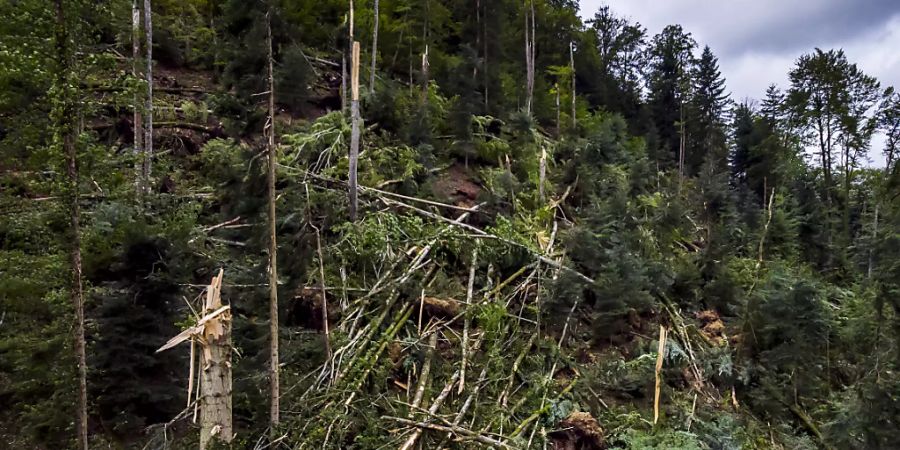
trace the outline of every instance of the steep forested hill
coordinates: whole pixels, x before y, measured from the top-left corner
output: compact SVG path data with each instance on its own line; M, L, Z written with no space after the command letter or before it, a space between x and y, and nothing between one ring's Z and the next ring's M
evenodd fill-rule
M900 95L857 67L841 50L812 49L797 58L786 86L773 86L758 104L731 100L714 53L676 24L656 35L605 7L583 22L575 0L140 0L17 0L0 3L0 403L0 448L276 448L795 449L802 448L887 449L900 447L900 344ZM887 166L870 168L867 156L882 152ZM156 352L183 330L186 343ZM873 148L873 134L885 134L886 148Z

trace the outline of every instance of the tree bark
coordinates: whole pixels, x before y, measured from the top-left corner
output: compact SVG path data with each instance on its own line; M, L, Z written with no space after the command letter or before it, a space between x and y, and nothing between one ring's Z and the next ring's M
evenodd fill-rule
M539 197L541 201L545 201L545 187L546 179L547 159L547 155L546 150L542 145L540 158L539 163Z
M557 83L555 84L556 98L556 133L557 139L560 135L561 131L561 110L560 95L560 91L559 84Z
M202 392L200 411L200 449L205 450L211 443L218 441L228 444L233 440L232 413L231 335L231 315L228 311L205 323L203 335L206 344L202 346L201 359L202 376L201 387ZM221 286L223 273L221 269L217 276L213 277L207 292L204 316L222 308L221 295Z
M571 114L572 128L574 132L577 128L576 103L576 76L574 60L574 43L570 41L570 61L571 83Z
M880 204L876 203L874 214L874 218L872 236L872 242L869 249L868 254L867 275L867 279L871 279L873 273L874 265L874 254L873 249L877 242L878 235L879 215L879 208Z
M135 165L135 183L136 193L140 196L144 190L142 162L144 156L143 139L143 122L142 107L139 93L135 91L133 106L134 111L133 118ZM141 12L138 0L132 0L132 74L135 79L140 78L141 23Z
M266 15L268 87L268 118L265 131L267 138L267 160L268 210L269 252L268 280L270 295L269 309L270 321L270 421L273 432L280 421L280 403L279 330L277 284L277 261L275 167L276 161L274 92L273 53L271 26L271 6Z
M488 71L489 67L488 60L488 47L487 24L487 8L485 3L483 18L484 16L483 25L483 36L482 43L484 48L483 53L483 61L484 91L485 113L490 114L489 103L489 78Z
M524 27L525 34L526 78L526 113L530 116L532 111L534 70L533 59L533 48L534 44L532 40L531 29L533 22L533 17L531 24L529 21L529 7L527 2L524 9L525 26ZM533 14L533 1L532 3L531 14Z
M146 65L147 95L145 109L146 119L146 125L144 129L144 156L142 159L142 180L144 192L149 192L150 186L151 166L153 154L153 78L152 69L153 65L152 56L152 50L153 44L151 0L144 0L144 12L145 20L144 24L146 39Z
M375 80L377 57L377 50L379 26L379 0L374 0L374 17L373 40L369 86L369 92L374 94L375 84Z
M346 51L342 49L341 56L341 110L342 114L346 114L347 106L347 80L346 57Z
M349 189L350 211L350 220L355 221L357 216L358 202L357 169L359 155L360 137L359 112L359 75L360 47L359 42L353 41L351 73L351 89L352 93L351 106L351 143L349 157Z
M78 201L78 180L77 151L74 132L75 102L72 97L69 77L72 71L71 57L72 53L69 47L69 33L66 22L63 0L56 0L56 19L55 42L57 53L57 82L62 93L61 110L57 111L57 133L65 154L68 179L67 193L69 197L70 215L69 241L72 283L70 293L74 309L74 351L77 364L77 376L78 384L76 408L76 421L77 449L88 450L87 403L87 373L82 265L80 242L80 211Z
M662 380L661 373L663 365L667 335L667 330L664 326L660 325L660 331L658 343L658 351L655 369L655 379L654 402L654 418L653 423L655 426L658 422L659 416L659 408Z

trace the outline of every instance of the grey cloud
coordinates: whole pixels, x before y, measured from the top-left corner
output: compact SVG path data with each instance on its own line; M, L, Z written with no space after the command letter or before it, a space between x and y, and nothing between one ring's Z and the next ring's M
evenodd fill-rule
M720 51L726 53L742 53L747 51L768 52L803 51L816 46L826 46L830 44L853 39L882 25L900 12L900 3L896 0L874 0L840 1L815 2L817 7L812 11L796 10L788 10L788 14L781 14L785 11L777 6L773 5L772 13L762 17L751 17L743 19L756 23L747 28L747 33L737 36L721 36L724 45ZM740 11L735 11L735 17L741 17Z
M801 52L817 46L831 46L842 41L849 40L883 24L900 13L900 0L814 0L810 1L744 0L608 0L581 0L582 14L589 17L602 4L609 4L613 10L645 25L650 33L658 33L665 25L677 23L683 25L686 31L693 33L702 44L708 44L720 55L738 55L751 51L760 53Z

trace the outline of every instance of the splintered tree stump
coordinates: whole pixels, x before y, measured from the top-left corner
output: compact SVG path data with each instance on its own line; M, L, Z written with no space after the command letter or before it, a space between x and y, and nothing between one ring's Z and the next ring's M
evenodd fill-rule
M223 306L221 300L221 291L223 272L221 268L207 288L203 316L199 318L197 324L185 330L174 337L156 351L158 353L172 348L186 341L191 341L191 357L187 397L189 406L192 393L195 362L194 356L196 344L200 347L199 367L200 373L200 384L198 388L200 415L200 449L204 450L217 441L229 445L233 439L232 416L231 330L231 319L230 306Z
M231 363L231 323L230 310L207 322L201 335L206 345L202 345L201 360L201 425L200 446L201 450L206 449L211 442L217 440L229 444L232 439L232 386ZM221 293L222 272L220 271L208 288L206 303L206 314L222 308Z

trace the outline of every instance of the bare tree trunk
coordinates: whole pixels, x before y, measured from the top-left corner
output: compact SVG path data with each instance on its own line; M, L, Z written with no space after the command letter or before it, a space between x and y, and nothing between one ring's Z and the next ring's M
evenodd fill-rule
M556 134L559 138L561 130L561 118L560 95L560 91L559 84L557 83L555 84L556 98Z
M684 178L685 150L685 133L684 112L684 108L683 103L680 108L680 118L679 122L680 128L679 159L679 191L680 191Z
M231 319L230 312L225 312L210 320L204 325L203 336L205 343L202 347L201 356L202 379L200 387L202 391L200 410L200 449L205 450L214 440L229 444L233 438L232 415L231 331ZM212 313L222 308L221 295L221 286L223 273L221 269L217 276L213 278L207 292L204 316Z
M422 55L422 71L423 81L422 85L423 91L423 105L427 106L428 100L428 92L430 80L429 79L429 70L430 66L428 58L429 49L427 44L426 44L424 53Z
M539 162L539 197L542 202L545 198L545 191L544 193L546 179L547 159L547 155L546 150L542 145L540 161Z
M153 45L152 30L152 19L151 0L144 0L144 10L145 20L144 24L146 40L146 65L147 95L145 108L146 120L144 143L144 149L143 168L142 172L144 192L149 192L150 188L151 165L153 156L153 100L152 49Z
M571 115L572 127L573 131L577 129L576 104L576 75L574 61L574 43L570 41L570 61L571 83Z
M531 35L529 19L529 10L527 2L524 9L525 26L524 27L525 34L526 78L526 113L531 116L533 95L533 70L534 70L532 58L533 53L532 49L534 44L531 40Z
M481 25L480 8L480 0L476 0L475 9L476 16L475 39L475 44L474 49L476 58L476 62L473 65L473 70L472 79L473 83L477 85L478 66L477 59L480 46L481 37L480 32Z
M342 114L346 114L347 106L347 79L346 56L346 51L342 49L341 54L341 108Z
M351 72L351 89L352 93L351 108L351 144L349 158L349 188L350 210L350 220L355 221L357 216L358 204L357 167L358 162L360 141L359 108L359 77L360 47L359 42L353 41Z
M354 18L355 11L354 4L353 0L349 0L349 35L351 47L355 37L354 32L354 25L355 16Z
M488 55L488 47L486 5L484 7L483 33L483 37L482 41L484 49L483 52L483 61L484 91L485 112L489 114L489 96Z
M876 203L874 214L874 220L872 238L873 242L870 244L870 248L868 253L868 257L867 278L871 279L874 267L873 248L877 239L878 234L879 208L880 204Z
M75 317L74 344L74 351L77 363L78 385L76 419L77 449L88 450L86 367L86 353L83 285L82 278L82 260L80 244L80 211L78 201L78 178L77 153L73 121L75 116L75 103L72 98L69 75L72 71L71 64L71 50L68 45L69 37L64 11L63 0L56 0L56 10L57 18L55 42L57 53L57 82L62 93L61 110L58 115L57 131L60 135L66 159L68 182L67 191L70 209L70 255L72 275L71 294Z
M349 15L348 37L349 36L348 44L344 49L342 55L342 113L346 115L348 103L347 105L348 90L346 60L347 53L350 52L352 57L352 45L354 41L355 12L353 0L350 0L348 13Z
M135 184L136 192L139 196L145 191L142 174L143 172L142 163L144 155L143 140L143 122L142 107L139 94L135 92L133 104L134 113L133 118L134 152L136 157L135 162ZM132 73L136 80L141 76L140 72L141 24L141 12L138 0L132 0Z
M530 56L530 67L529 90L529 110L533 109L533 103L535 79L536 74L535 73L536 38L535 11L534 0L531 0L530 4L531 14L531 23Z
M374 94L375 84L375 79L377 59L377 50L379 26L379 0L374 0L374 17L373 38L373 42L371 60L371 64L369 86L369 92Z
M270 295L269 309L270 321L270 420L273 431L280 421L280 403L279 330L277 284L277 261L275 167L276 162L274 93L273 52L271 25L271 6L266 15L266 24L268 55L268 118L266 126L268 164L267 171L268 197L269 254L268 280Z
M654 417L653 424L656 425L659 418L659 408L662 380L661 373L663 365L667 338L667 329L661 324L658 342L658 351L655 369L655 381L654 404Z

